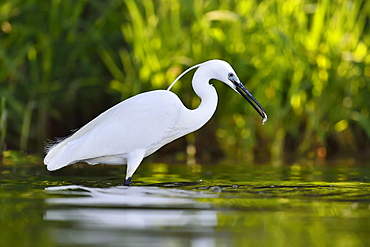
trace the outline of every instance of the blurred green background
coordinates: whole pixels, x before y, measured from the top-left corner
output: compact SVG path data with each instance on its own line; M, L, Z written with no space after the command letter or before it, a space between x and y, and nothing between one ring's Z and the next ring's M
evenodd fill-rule
M162 153L178 154L176 159L186 156L186 152L194 154L194 146L197 159L202 162L212 162L216 159L224 157L255 160L271 160L275 162L302 157L323 159L340 155L362 158L369 156L370 144L369 108L370 104L370 2L365 0L325 0L317 1L283 0L227 0L213 1L209 0L189 1L171 0L153 1L115 0L49 0L2 0L0 7L0 148L6 150L18 150L42 154L46 140L67 135L119 101L144 91L167 88L182 71L195 64L214 58L226 60L233 66L239 77L268 113L269 119L265 125L261 125L261 118L246 101L220 82L213 82L219 93L219 106L213 119L201 130L178 141L171 146L163 149ZM175 85L174 90L188 107L196 107L199 101L191 89L191 72Z

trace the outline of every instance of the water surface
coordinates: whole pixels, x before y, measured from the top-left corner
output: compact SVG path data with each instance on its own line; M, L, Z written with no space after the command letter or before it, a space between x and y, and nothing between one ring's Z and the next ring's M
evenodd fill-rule
M282 166L226 163L215 165L192 165L158 164L147 162L141 165L134 177L134 184L130 187L123 187L124 167L69 167L51 175L45 169L40 163L32 164L9 164L1 166L0 205L0 246L192 246L370 246L370 165L349 160L342 160L324 164L311 161Z

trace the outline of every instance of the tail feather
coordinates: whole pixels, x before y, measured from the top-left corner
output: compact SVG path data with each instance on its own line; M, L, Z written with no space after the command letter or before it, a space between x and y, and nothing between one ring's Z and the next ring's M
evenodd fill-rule
M69 154L68 150L68 146L67 146L65 141L63 141L50 147L44 159L44 163L47 167L48 170L51 171L57 170L71 164L75 163L75 162Z

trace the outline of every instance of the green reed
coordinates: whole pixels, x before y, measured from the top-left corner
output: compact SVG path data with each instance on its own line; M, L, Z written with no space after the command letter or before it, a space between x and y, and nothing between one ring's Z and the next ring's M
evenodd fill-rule
M194 1L169 0L159 1L142 1L126 0L94 1L54 0L46 2L38 0L5 0L0 5L0 95L6 99L8 112L8 132L5 140L9 148L36 151L42 150L45 140L54 136L69 135L68 130L80 127L93 117L120 100L143 91L166 88L176 76L189 66L209 59L220 58L230 62L246 86L264 107L269 115L269 120L263 127L260 123L261 119L244 100L219 83L214 83L219 93L219 107L214 117L204 130L187 139L195 144L201 157L207 159L208 150L225 150L229 156L246 158L271 157L275 160L280 160L287 154L303 155L313 157L347 152L354 155L363 153L369 147L370 127L368 121L370 104L367 98L369 93L370 61L369 49L370 43L369 20L370 4L363 0L328 1L323 0L313 3L309 1L258 0ZM189 108L197 107L199 100L191 90L191 76L187 76L173 87ZM207 139L216 140L207 144Z
M6 102L4 97L1 98L0 107L0 165L2 162L2 153L5 147L4 148L6 133L7 124L6 126L7 118Z

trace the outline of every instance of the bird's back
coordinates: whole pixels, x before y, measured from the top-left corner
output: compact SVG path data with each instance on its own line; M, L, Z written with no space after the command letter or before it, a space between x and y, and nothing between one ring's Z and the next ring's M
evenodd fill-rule
M130 98L116 105L104 112L84 126L72 135L59 143L50 148L44 160L48 170L56 170L73 163L99 158L104 161L104 157L109 157L118 156L122 158L129 153L139 149L146 149L146 156L152 153L165 144L179 137L188 133L173 133L174 127L186 108L182 104L180 100L176 95L169 91L163 90L158 90L140 94Z

